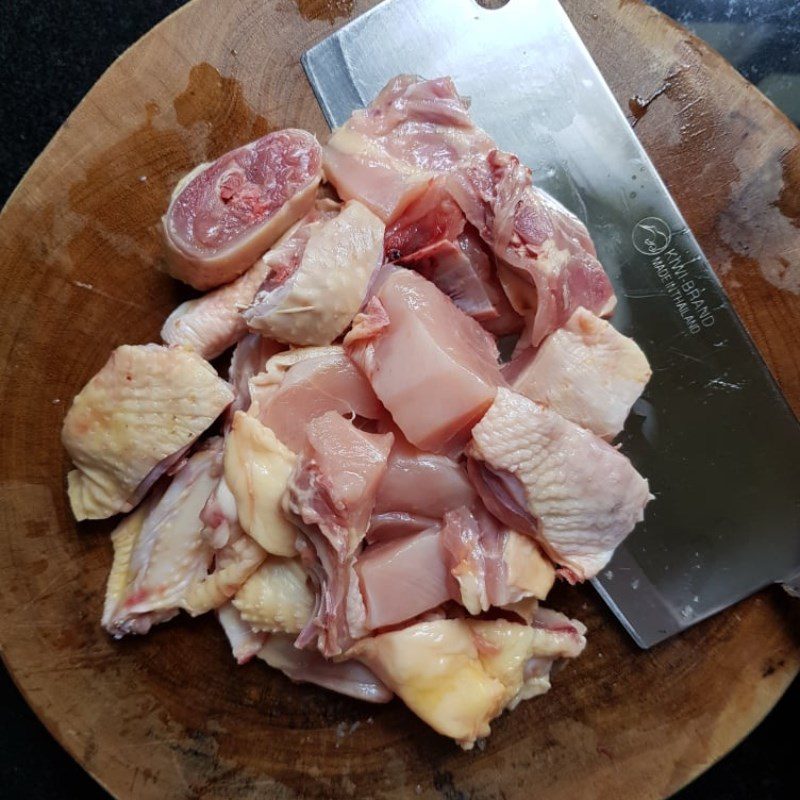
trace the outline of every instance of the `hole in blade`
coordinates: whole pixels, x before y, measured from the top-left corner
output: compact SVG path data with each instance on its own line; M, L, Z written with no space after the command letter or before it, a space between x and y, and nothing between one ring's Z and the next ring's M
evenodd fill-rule
M477 4L485 9L489 10L493 10L498 9L506 5L510 0L474 0Z

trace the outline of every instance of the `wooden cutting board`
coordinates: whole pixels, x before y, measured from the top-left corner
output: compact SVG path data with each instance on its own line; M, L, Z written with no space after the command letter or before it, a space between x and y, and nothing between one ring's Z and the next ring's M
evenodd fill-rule
M63 490L67 463L58 438L68 401L120 343L151 341L183 291L154 267L160 252L154 226L178 177L192 166L273 129L296 125L326 136L323 120L298 62L301 52L371 5L370 0L195 0L154 29L110 67L33 166L0 215L0 388L5 424L0 470L0 643L5 661L30 704L59 741L115 796L143 798L382 798L406 796L458 798L664 798L731 748L768 712L800 668L800 606L774 588L648 652L638 651L590 588L558 590L552 604L586 621L590 631L587 651L556 677L553 691L498 720L485 747L465 754L414 718L399 702L376 708L291 682L258 663L236 668L214 618L173 621L144 638L112 642L99 628L104 581L111 557L107 523L74 525ZM800 403L800 133L714 52L661 15L638 2L568 2L569 13L670 188L796 412Z

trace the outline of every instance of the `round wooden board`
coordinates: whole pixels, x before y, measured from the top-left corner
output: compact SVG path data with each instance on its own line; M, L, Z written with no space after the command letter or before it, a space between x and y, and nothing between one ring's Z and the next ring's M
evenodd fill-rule
M120 343L152 340L182 291L154 267L160 250L154 227L176 178L195 164L277 127L300 126L325 137L325 124L298 62L302 51L372 4L367 0L194 0L143 38L106 72L28 173L0 216L0 284L3 300L0 391L6 423L0 468L0 640L4 659L30 704L57 738L112 794L122 798L356 797L585 798L593 797L662 798L672 793L732 747L774 704L800 667L799 608L777 589L765 592L649 652L638 651L590 589L560 588L552 604L586 621L591 633L586 653L557 676L553 691L496 721L486 747L467 754L429 730L397 702L375 708L289 681L258 663L236 668L214 618L174 621L144 638L112 642L99 627L104 582L111 555L107 523L74 525L64 495L65 456L58 439L68 401ZM800 218L800 136L796 128L716 54L656 12L637 2L567 2L566 8L647 147L795 410L800 409L800 282L797 253Z

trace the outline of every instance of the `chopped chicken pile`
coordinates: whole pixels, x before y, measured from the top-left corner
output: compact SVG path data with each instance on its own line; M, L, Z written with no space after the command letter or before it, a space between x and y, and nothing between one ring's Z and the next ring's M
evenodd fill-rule
M549 690L553 667L582 653L586 627L543 605L556 579L579 583L596 575L639 521L650 498L647 482L613 443L651 374L638 345L602 319L614 310L615 296L584 224L532 183L531 172L474 125L451 80L399 76L321 146L312 135L298 129L275 132L195 169L177 185L163 219L167 271L205 293L180 305L163 324L161 344L120 346L73 401L61 434L75 467L68 475L69 502L78 521L127 513L112 535L114 554L101 625L112 635L143 634L180 613L216 613L238 665L257 657L287 676L370 702L387 702L395 695L435 730L470 749L500 713ZM513 358L501 365L497 338L514 337ZM208 362L231 350L225 381Z

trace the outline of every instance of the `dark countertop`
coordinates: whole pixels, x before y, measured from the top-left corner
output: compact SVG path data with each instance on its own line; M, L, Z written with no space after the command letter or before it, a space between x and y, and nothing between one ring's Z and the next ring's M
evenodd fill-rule
M65 118L114 58L167 14L183 4L176 0L21 0L0 0L0 74L4 75L0 106L3 145L0 149L0 203L4 201ZM800 118L800 0L657 0L653 3L710 42L797 123ZM79 797L85 800L109 797L72 760L53 739L24 702L4 669L0 669L0 797L48 800ZM779 800L796 795L795 737L790 734L800 716L800 682L796 681L765 721L736 749L677 796L674 800Z

